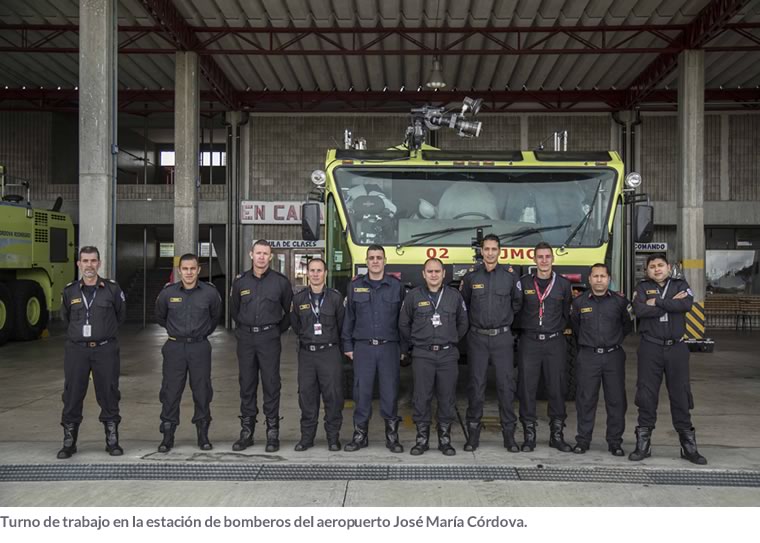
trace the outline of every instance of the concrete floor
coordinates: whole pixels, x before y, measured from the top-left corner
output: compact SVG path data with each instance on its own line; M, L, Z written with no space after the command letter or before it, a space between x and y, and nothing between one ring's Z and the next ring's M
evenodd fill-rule
M760 472L760 435L756 412L760 401L760 358L755 351L760 334L715 333L716 352L692 354L692 388L696 405L693 414L700 450L709 459L709 466L699 468L680 459L677 435L672 428L664 386L652 458L637 464L608 455L604 438L604 407L600 401L595 439L586 455L563 454L547 446L546 402L540 402L539 447L532 453L509 454L503 449L498 424L495 391L489 386L481 447L474 453L464 452L461 426L453 434L456 457L443 457L435 448L419 458L407 454L416 434L411 418L411 370L403 367L400 399L401 439L407 452L395 456L383 447L382 422L375 414L370 430L370 447L355 453L328 452L321 428L314 448L298 454L292 450L299 437L295 340L289 332L284 339L282 368L281 451L265 454L260 423L255 446L241 453L232 453L231 444L237 438L239 401L234 337L223 329L213 335L213 421L210 434L215 450L203 454L195 445L190 390L186 390L182 404L182 424L177 432L176 448L169 454L157 454L160 404L158 398L161 376L160 348L166 338L163 330L153 325L144 330L129 324L121 332L121 442L126 455L114 459L103 452L103 429L96 419L99 411L92 388L85 402L85 419L80 430L79 451L70 461L54 458L62 440L59 422L61 406L63 336L55 326L49 337L32 343L10 343L0 349L0 471L9 465L114 464L246 464L354 466L360 464L446 466L494 466L644 470L682 470L686 473L741 471L756 477ZM21 482L0 482L0 506L144 506L384 506L397 505L546 506L565 505L760 506L760 487L657 485L605 482L475 480L388 480L374 481L338 479L322 481L164 481L152 480ZM627 342L629 407L624 449L631 451L636 417L634 399L636 337ZM463 416L466 406L464 380L467 368L461 365L458 410ZM575 421L574 404L569 403L566 439L573 442ZM342 442L350 438L352 406L346 402Z

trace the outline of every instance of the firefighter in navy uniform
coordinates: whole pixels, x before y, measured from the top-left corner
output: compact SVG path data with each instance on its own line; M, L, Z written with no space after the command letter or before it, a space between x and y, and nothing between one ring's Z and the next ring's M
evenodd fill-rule
M187 253L181 256L179 262L180 282L167 284L157 297L155 311L157 323L166 329L169 336L162 349L163 363L162 369L163 375L159 398L162 404L160 432L164 435L157 451L165 453L173 449L175 431L180 422L180 403L188 375L195 408L192 421L196 426L198 447L202 450L209 450L213 448L208 436L209 425L212 420L210 406L213 394L211 379L211 346L207 338L215 330L221 315L221 298L215 286L198 280L201 269L197 255Z
M468 326L467 310L461 295L456 289L443 285L445 274L442 261L436 258L429 258L424 265L422 274L426 284L415 288L406 295L399 318L399 328L402 340L401 351L403 356L411 349L414 380L413 405L413 417L417 430L416 443L409 452L413 455L420 455L427 451L432 420L431 403L435 394L438 407L438 448L446 457L457 454L451 443L451 426L456 416L455 410L459 352L457 345L467 332Z
M357 277L349 284L346 302L346 313L341 337L344 352L353 362L354 375L353 398L355 406L353 419L354 429L352 440L344 446L344 450L352 452L368 446L368 424L371 416L374 381L378 378L380 398L380 413L385 422L386 447L393 453L404 452L398 436L398 397L400 374L400 356L398 318L404 292L401 282L393 276L385 274L385 253L382 246L370 245L367 250L367 261L368 273Z
M590 291L574 298L571 306L570 321L579 346L576 362L576 372L577 390L576 394L577 428L576 444L573 449L573 453L584 454L589 448L591 443L600 385L603 385L607 416L606 437L609 452L616 456L624 456L622 445L627 405L625 385L625 366L626 356L622 346L623 338L633 330L633 311L630 303L624 296L609 291L610 273L606 264L598 263L590 267L589 276Z
M119 442L118 427L120 422L119 401L120 352L117 337L118 328L126 319L125 297L117 282L102 278L97 274L101 264L98 248L86 245L80 249L77 264L82 279L68 283L63 292L62 316L67 325L67 338L64 354L64 376L63 409L61 423L64 430L63 446L56 456L60 459L70 458L77 450L78 431L82 420L83 402L86 395L91 372L98 404L101 409L99 419L104 425L106 450L112 457L124 454Z
M484 237L480 246L484 264L466 275L461 284L461 291L468 310L471 325L467 340L469 373L468 396L468 407L466 415L467 433L466 452L478 449L485 396L486 378L489 362L494 366L504 446L511 452L519 452L520 448L515 441L516 418L513 407L515 392L514 365L514 339L511 328L515 314L521 309L523 296L517 286L518 280L510 266L499 266L500 241L497 235L489 234Z
M639 330L641 339L638 351L638 370L635 402L639 410L636 432L636 449L628 456L631 461L638 461L651 456L651 434L655 427L660 387L664 373L670 402L673 426L678 433L681 446L681 457L695 464L704 465L708 462L698 451L690 414L693 404L689 378L689 348L682 340L685 333L685 315L692 307L693 295L687 282L681 279L670 278L671 268L664 254L652 254L646 260L646 279L638 283L633 300L634 312L640 321Z
M322 258L312 258L306 266L310 285L294 296L291 314L291 325L299 340L298 361L298 396L301 413L301 438L295 447L295 451L305 451L313 446L318 423L321 393L324 404L324 423L329 451L340 451L339 433L342 423L343 395L343 359L340 349L340 335L345 313L342 296L337 290L325 288L326 264Z
M265 451L272 452L279 450L279 410L281 381L280 372L281 336L290 326L289 316L293 294L291 284L285 276L269 267L272 259L271 245L265 240L258 240L253 243L250 254L253 265L252 269L238 276L233 282L230 299L230 315L237 324L236 332L241 406L241 429L239 438L233 445L233 451L241 451L253 445L254 429L258 412L257 401L257 390L260 376L262 384L263 400L262 404L267 426Z
M533 451L536 445L536 396L540 377L543 373L548 400L548 415L550 419L550 446L562 452L572 452L572 447L564 441L563 429L566 416L565 397L567 385L566 344L563 333L568 321L570 305L572 300L571 283L553 270L554 256L552 246L545 242L539 242L534 251L535 273L523 275L519 281L523 294L523 306L517 317L517 326L521 333L518 348L518 357L520 416L524 431L523 451Z

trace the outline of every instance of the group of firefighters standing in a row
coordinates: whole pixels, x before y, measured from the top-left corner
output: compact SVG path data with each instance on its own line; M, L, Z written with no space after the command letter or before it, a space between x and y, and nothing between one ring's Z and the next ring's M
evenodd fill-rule
M377 381L380 413L385 423L385 445L391 452L400 453L398 403L400 361L411 356L413 377L413 418L417 432L411 455L421 455L428 449L432 423L432 399L436 397L438 449L447 457L456 454L450 431L454 422L460 341L467 335L468 391L465 451L475 451L480 443L488 366L493 365L504 447L510 452L534 451L537 437L536 395L542 376L548 399L549 445L559 451L583 454L590 448L600 386L604 387L607 418L606 439L611 455L625 456L622 447L626 409L624 336L632 331L634 318L639 317L638 373L635 402L639 410L635 449L628 458L635 461L649 457L662 378L666 377L673 424L680 437L681 457L700 465L707 461L698 451L690 414L693 404L689 380L689 350L683 341L685 316L694 298L686 281L670 277L670 267L664 254L652 255L646 261L647 278L638 284L632 304L622 295L609 291L610 272L606 264L594 264L588 272L589 289L573 298L570 281L553 271L554 251L545 241L534 247L535 271L519 277L509 265L499 265L500 241L496 235L486 235L481 244L483 263L464 276L459 290L445 285L445 269L440 259L428 258L421 271L425 283L405 294L402 282L385 272L385 249L374 245L367 249L367 272L350 282L345 300L338 291L326 287L326 263L317 257L308 262L309 286L294 295L288 278L270 268L273 251L266 240L255 241L250 250L253 268L234 279L230 295L230 315L235 320L239 369L241 430L232 450L243 451L254 444L258 385L262 382L262 407L266 424L265 451L279 450L281 334L291 326L298 338L298 390L301 436L294 450L302 451L314 446L321 400L324 404L324 425L329 451L339 451L343 404L343 354L353 361L353 434L342 450L355 451L367 447L374 389ZM63 315L68 324L64 368L63 446L57 457L66 459L75 453L83 401L91 371L106 433L106 451L115 456L123 454L119 441L119 348L115 333L125 317L124 295L115 282L98 277L99 255L95 247L82 247L77 263L82 277L64 289ZM181 396L189 375L195 408L193 419L201 450L212 450L208 435L211 418L211 347L208 341L221 316L221 297L212 285L199 281L199 257L188 253L179 260L180 281L166 286L156 300L156 319L170 335L162 349L163 367L160 453L173 449ZM577 340L576 379L577 436L574 447L565 441L567 369L565 329L569 324ZM516 396L519 400L519 418L523 431L522 444L515 437L518 419L512 405ZM514 341L519 334L515 380Z

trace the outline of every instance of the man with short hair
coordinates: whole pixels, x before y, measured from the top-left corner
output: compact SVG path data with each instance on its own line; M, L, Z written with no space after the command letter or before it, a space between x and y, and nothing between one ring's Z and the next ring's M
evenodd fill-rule
M401 349L402 357L411 350L414 381L413 404L413 419L417 428L416 443L409 452L413 455L420 455L427 451L432 420L431 403L435 394L438 407L438 448L446 457L457 454L451 443L451 426L456 417L455 407L459 352L457 345L467 332L468 326L467 310L461 295L456 289L443 285L445 274L442 260L430 257L424 264L422 273L426 285L417 287L407 294L404 300L399 321L402 343Z
M367 261L368 273L357 277L349 284L346 302L346 312L342 333L343 351L353 361L354 373L353 399L354 403L354 429L352 440L344 446L344 450L352 452L368 446L368 424L371 416L374 385L376 376L379 383L381 417L385 420L386 448L395 453L404 452L399 440L398 393L400 374L400 355L398 321L404 290L400 281L394 277L385 273L385 251L381 245L370 245L367 250Z
M101 278L98 274L101 263L98 249L93 246L83 246L79 251L77 266L80 272L80 279L70 283L64 288L62 298L62 317L67 326L64 356L64 374L63 409L61 423L64 430L63 446L57 454L58 459L70 458L77 450L78 431L82 420L83 401L86 395L91 374L95 389L97 401L101 409L99 420L103 423L105 431L106 452L113 456L123 455L123 450L119 443L118 427L120 422L119 401L120 352L117 338L118 328L126 319L125 295L114 280Z
M267 240L258 240L253 243L249 254L252 260L252 269L237 276L232 285L230 299L230 315L237 325L236 331L241 405L241 426L240 437L233 445L233 451L241 451L253 445L253 438L257 413L257 389L260 375L262 383L263 406L267 427L265 452L279 451L279 409L281 382L280 373L281 335L290 325L289 315L293 294L291 284L285 276L270 268L272 257L272 248Z
M515 391L514 366L514 337L511 329L515 316L522 306L523 294L517 286L518 280L511 265L499 266L500 238L493 234L488 234L483 239L481 245L483 264L466 275L461 284L461 292L468 310L471 325L467 340L469 375L466 421L468 435L464 450L473 451L479 447L488 365L494 366L504 447L511 452L519 452L520 449L515 440L516 419L513 406Z
M706 458L699 453L690 414L693 404L689 374L689 348L682 340L685 333L685 315L692 308L693 294L686 280L671 277L671 267L664 254L653 254L646 258L646 278L637 285L633 300L634 311L640 321L639 330L641 338L638 351L638 371L635 402L639 410L636 432L636 449L628 456L631 461L639 461L651 456L651 435L655 427L660 388L664 374L669 398L673 425L679 436L682 458L699 465L707 464Z
M221 299L215 285L198 280L201 269L198 258L195 254L187 253L180 257L178 267L181 281L167 284L157 297L155 309L156 322L167 330L168 338L162 349L163 363L162 370L163 376L159 398L162 404L160 432L164 435L157 451L164 453L169 452L174 446L175 431L180 422L180 401L189 375L195 410L192 420L197 430L197 445L202 450L209 450L213 448L208 436L209 425L212 420L210 406L213 394L211 379L211 346L207 338L214 332L221 315Z
M520 416L524 431L523 452L534 451L536 444L536 401L539 379L543 374L548 400L548 413L550 420L550 446L562 452L572 452L572 447L564 441L563 429L566 417L565 396L567 388L566 343L563 333L567 323L572 296L570 281L553 271L554 254L551 245L546 242L539 242L534 249L535 272L523 275L519 281L523 294L523 307L517 318L518 326L521 330L518 352Z
M295 447L295 451L305 451L313 446L319 417L321 394L324 404L324 423L329 450L335 452L341 449L339 434L342 423L343 395L343 359L340 348L340 335L345 313L342 295L336 290L325 287L326 275L326 264L322 258L311 258L307 264L308 286L294 296L290 317L292 327L299 340L298 361L298 396L301 413L301 438Z
M633 312L631 304L623 295L609 291L610 275L608 265L598 262L589 269L588 280L591 289L572 300L570 320L579 347L575 365L577 388L576 394L577 424L577 437L573 452L581 455L590 449L600 386L603 386L607 416L606 437L609 452L615 456L624 456L622 445L627 405L625 386L625 352L622 347L623 338L633 330Z

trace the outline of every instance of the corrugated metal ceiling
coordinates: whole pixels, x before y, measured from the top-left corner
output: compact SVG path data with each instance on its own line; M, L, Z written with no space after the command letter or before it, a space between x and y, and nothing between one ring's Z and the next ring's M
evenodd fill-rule
M627 89L657 56L655 52L640 54L580 54L565 51L583 46L583 40L597 44L618 42L634 34L617 32L542 35L534 32L522 35L525 45L544 39L535 49L564 51L559 54L459 54L463 51L503 51L503 43L516 45L516 34L501 33L464 35L408 32L408 39L396 33L376 42L370 54L339 54L330 40L348 49L379 39L382 34L334 34L326 38L312 34L299 38L288 49L292 54L210 55L236 89L258 91L349 91L414 90L425 85L434 57L428 53L414 53L422 47L442 50L458 38L462 40L441 57L447 89L485 91L490 90ZM682 25L690 23L711 0L401 0L172 0L187 23L193 27L310 28L464 28L468 29L642 25ZM4 52L0 57L0 85L12 88L74 88L78 83L78 57L77 53ZM760 53L756 51L718 51L705 53L706 88L757 88L760 84ZM4 0L0 5L0 22L6 25L78 25L79 2L72 0ZM173 89L175 59L169 51L165 54L120 54L119 59L119 82L122 89ZM276 47L299 37L296 33L270 36L258 34L225 34L196 32L201 41L216 38L204 47L210 51ZM119 0L119 25L153 27L157 24L139 0ZM639 33L619 47L640 48L662 48L680 32L676 30ZM760 44L760 28L721 34L708 45L715 47ZM760 0L750 0L730 23L760 23ZM146 49L167 48L167 41L155 32L135 39L130 47ZM63 31L46 42L47 47L77 48L77 33ZM52 36L49 31L25 30L26 43L32 44ZM19 30L0 30L0 45L18 43ZM674 71L657 86L674 88L677 81ZM325 55L297 55L297 51L325 51ZM120 32L120 43L136 34ZM403 49L412 54L380 54Z

